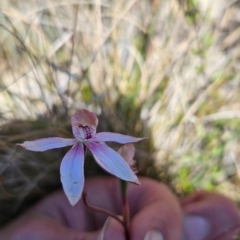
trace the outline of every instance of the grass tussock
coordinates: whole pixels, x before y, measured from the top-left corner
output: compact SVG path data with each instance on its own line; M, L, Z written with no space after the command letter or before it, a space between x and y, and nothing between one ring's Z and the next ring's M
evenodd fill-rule
M171 0L138 1L134 0L124 2L118 1L58 1L54 0L30 1L2 0L0 4L0 73L0 137L0 190L0 206L7 206L12 211L5 213L4 221L21 210L25 203L45 194L59 186L59 178L58 167L65 150L55 150L40 155L23 151L14 145L16 142L50 136L71 136L69 117L76 109L85 108L98 114L100 119L99 131L113 131L138 136L149 136L149 141L137 145L136 157L142 174L164 181L168 184L180 195L201 188L225 192L238 202L240 198L239 180L240 168L239 162L240 104L239 44L240 28L238 16L240 11L237 2L214 1L210 4L206 1L187 0L183 1ZM99 171L86 170L91 175Z

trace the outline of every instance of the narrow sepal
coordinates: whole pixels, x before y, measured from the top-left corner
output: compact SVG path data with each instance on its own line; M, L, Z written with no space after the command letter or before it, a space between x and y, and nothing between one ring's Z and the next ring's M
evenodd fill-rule
M16 144L28 150L40 152L42 152L50 149L59 148L72 145L75 144L76 140L77 139L68 139L57 137L49 137L51 138L36 139L38 140L29 141L25 141L25 142L21 144Z
M71 205L73 206L78 202L81 197L83 189L84 183L84 148L82 143L76 143L68 152L64 157L61 164L60 168L61 180L63 187L65 193Z
M146 138L138 138L130 136L117 133L107 132L99 132L101 133L97 133L90 141L99 142L105 142L109 141L116 142L123 144L137 142L142 140Z
M91 151L95 159L100 166L107 171L112 174L126 181L132 182L138 184L140 184L138 179L136 175L133 172L130 167L124 159L115 151L109 147L105 145L95 142L86 142L86 144L87 148Z

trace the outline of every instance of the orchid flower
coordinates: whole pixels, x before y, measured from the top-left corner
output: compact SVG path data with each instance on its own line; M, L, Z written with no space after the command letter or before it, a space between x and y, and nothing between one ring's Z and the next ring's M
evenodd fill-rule
M86 148L91 151L96 161L103 169L123 180L135 183L140 184L139 180L128 164L121 155L102 142L112 141L123 144L137 142L143 139L120 134L117 133L105 132L96 133L96 128L98 124L98 119L95 114L84 109L78 111L71 117L72 131L75 138L73 139L67 139L58 137L54 137L39 139L32 141L26 141L19 145L28 150L41 152L46 150L68 146L72 146L72 147L63 158L60 168L61 181L63 186L63 189L71 205L73 206L78 202L81 197L84 185L84 157Z

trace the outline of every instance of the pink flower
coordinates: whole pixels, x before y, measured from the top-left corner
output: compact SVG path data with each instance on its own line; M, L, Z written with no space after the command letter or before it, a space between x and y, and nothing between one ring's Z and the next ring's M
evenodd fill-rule
M41 152L46 150L73 145L64 157L61 163L60 169L61 179L64 191L71 205L75 205L81 197L84 185L84 163L85 147L91 151L96 161L102 168L121 179L138 184L139 184L138 179L126 161L115 151L103 143L109 141L117 142L123 144L133 142L138 142L144 138L137 138L116 133L106 132L96 133L96 128L98 124L98 119L95 114L83 109L78 111L71 117L72 131L75 138L73 139L68 139L57 137L45 138L32 141L26 141L19 145L28 150Z

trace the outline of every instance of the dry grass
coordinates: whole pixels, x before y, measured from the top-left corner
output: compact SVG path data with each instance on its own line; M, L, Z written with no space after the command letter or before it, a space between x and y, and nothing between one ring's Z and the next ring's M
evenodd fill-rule
M217 190L227 194L238 202L240 198L239 184L240 164L239 138L240 128L240 84L239 63L240 51L239 44L240 28L238 16L239 8L236 1L211 1L218 7L205 5L205 1L200 5L195 4L193 0L184 1L170 0L139 1L135 0L127 1L59 1L55 0L39 1L30 1L2 0L0 7L0 61L0 100L1 144L0 178L1 188L0 201L5 202L11 198L15 205L13 209L9 203L11 214L15 214L27 200L35 196L39 197L59 186L58 165L64 152L55 152L42 155L47 161L39 161L40 156L24 152L14 146L16 142L41 136L61 135L66 136L70 134L69 117L77 109L86 108L99 114L101 120L99 130L110 130L137 136L150 136L149 142L137 145L137 156L141 173L166 182L180 195L200 188Z

